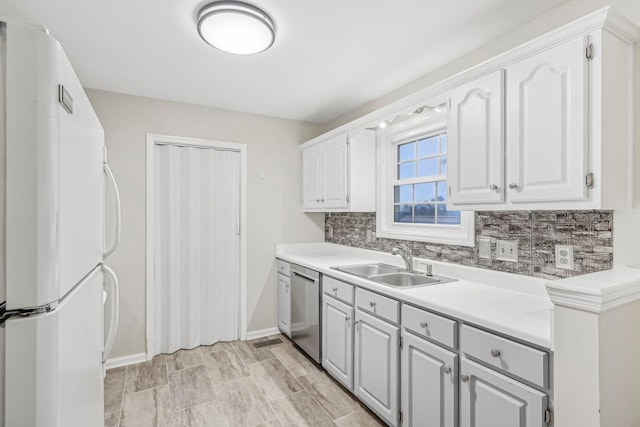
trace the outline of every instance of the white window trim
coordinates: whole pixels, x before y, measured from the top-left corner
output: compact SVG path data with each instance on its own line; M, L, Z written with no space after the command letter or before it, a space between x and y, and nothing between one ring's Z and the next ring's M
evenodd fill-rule
M377 174L376 197L377 201L376 212L376 237L444 244L467 246L473 247L475 243L475 217L473 211L461 211L461 225L433 224L403 224L393 223L393 208L394 202L393 185L395 181L396 155L395 150L398 144L418 138L426 133L435 132L446 128L446 113L433 113L427 116L420 115L413 118L406 119L399 123L378 131L377 138Z

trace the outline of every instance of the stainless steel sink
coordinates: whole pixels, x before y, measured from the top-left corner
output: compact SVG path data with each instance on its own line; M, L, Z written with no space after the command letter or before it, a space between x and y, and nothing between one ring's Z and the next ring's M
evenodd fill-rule
M403 268L381 263L376 264L372 264L354 265L349 266L333 267L335 269L346 273L355 275L360 277L369 278L370 276L390 273L403 271Z
M407 272L397 272L393 273L374 275L367 278L370 280L379 283L395 287L406 287L419 286L444 283L454 281L455 279L439 276L427 276L422 274Z
M332 267L333 269L360 277L385 285L395 287L410 287L440 284L455 281L456 279L435 275L429 276L420 273L410 272L403 268L381 263L375 264L367 264Z

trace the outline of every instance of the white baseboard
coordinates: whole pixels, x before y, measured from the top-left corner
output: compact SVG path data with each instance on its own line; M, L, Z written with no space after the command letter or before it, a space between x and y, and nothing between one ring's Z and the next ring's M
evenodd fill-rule
M246 334L246 339L249 340L260 338L281 333L279 329L277 327L273 327L273 328L264 329L255 331L248 331Z
M130 365L147 361L147 357L146 353L140 353L116 358L111 358L106 361L106 369L110 369Z

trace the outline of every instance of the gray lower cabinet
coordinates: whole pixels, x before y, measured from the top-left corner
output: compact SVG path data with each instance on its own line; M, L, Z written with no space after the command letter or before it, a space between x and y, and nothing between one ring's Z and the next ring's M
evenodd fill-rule
M278 281L278 326L281 331L288 336L291 337L290 330L290 278L279 274Z
M322 364L329 374L351 391L386 423L393 427L546 427L551 420L548 403L551 363L550 354L546 351L462 322L332 278L323 276L322 331ZM285 293L283 300L289 300ZM279 324L284 331L282 320Z
M397 426L399 422L399 381L398 368L400 328L379 318L356 309L354 376L354 391L356 396L391 426Z
M401 398L403 419L402 423L403 427L433 426L444 427L457 427L458 413L457 399L458 395L458 355L454 353L404 330L402 334L403 344L401 352Z
M544 418L547 407L547 395L535 389L518 382L508 377L463 357L461 361L460 376L460 427L541 427L547 425Z
M278 287L278 327L283 333L289 337L291 337L290 327L291 317L290 273L290 264L282 260L278 260L277 289Z
M322 359L322 365L332 376L350 390L353 391L353 336L354 308L327 295L323 295L323 320L322 343L323 352Z

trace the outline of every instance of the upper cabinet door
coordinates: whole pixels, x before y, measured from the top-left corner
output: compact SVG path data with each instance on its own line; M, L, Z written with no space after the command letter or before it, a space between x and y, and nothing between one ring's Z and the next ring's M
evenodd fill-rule
M324 192L322 198L323 207L330 209L346 209L348 206L347 196L348 192L348 177L347 173L348 169L348 140L346 135L340 135L322 145L323 149L322 166L322 172L324 184Z
M507 181L509 200L514 203L582 200L588 197L585 181L588 164L588 129L587 125L588 101L588 64L585 52L587 38L576 38L519 62L507 68L507 151L509 162Z
M455 88L451 94L451 108L448 119L449 157L449 169L448 178L450 186L450 200L452 204L458 205L482 203L499 203L504 201L504 105L503 101L504 85L504 70L499 70Z
M322 171L321 167L322 161L322 151L320 146L316 146L302 151L302 160L303 164L302 168L303 174L302 187L303 201L303 208L307 209L322 208L322 200Z

